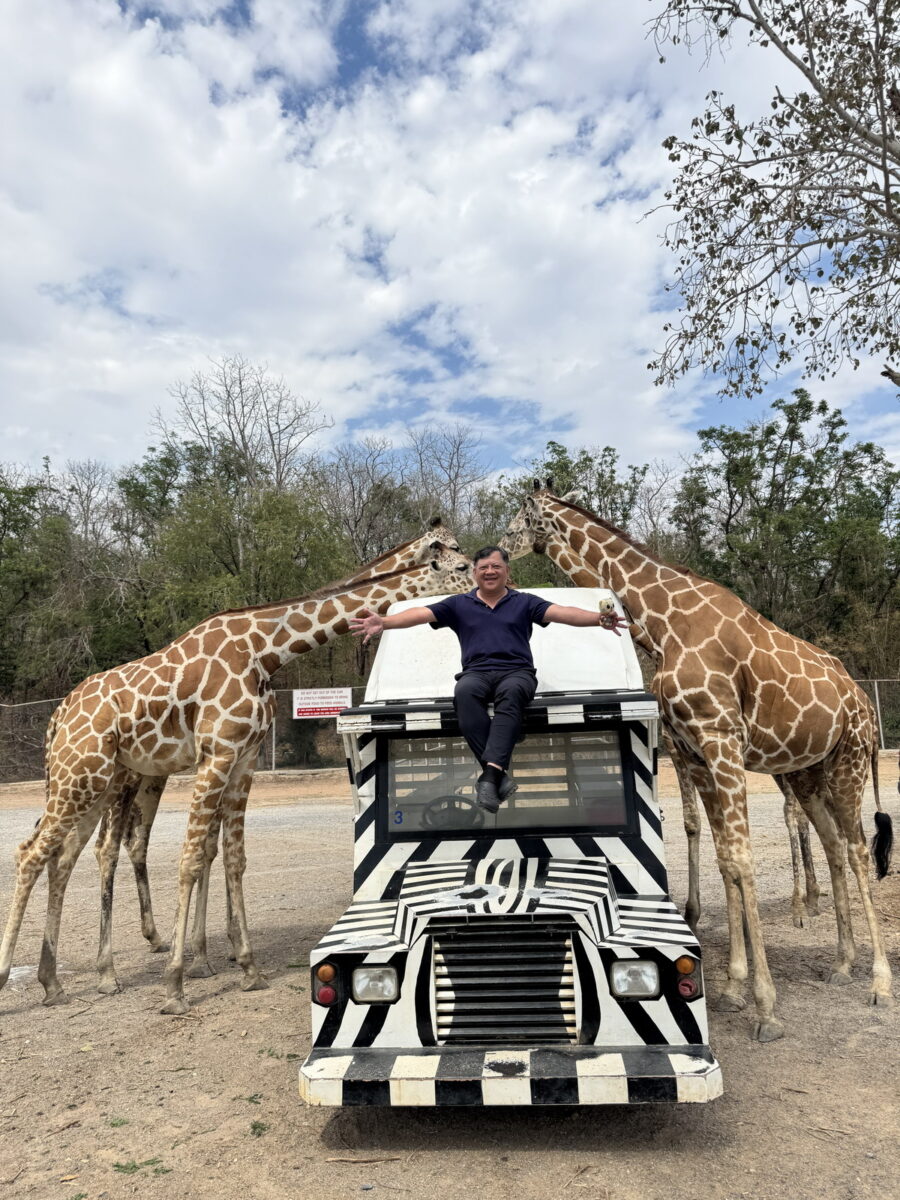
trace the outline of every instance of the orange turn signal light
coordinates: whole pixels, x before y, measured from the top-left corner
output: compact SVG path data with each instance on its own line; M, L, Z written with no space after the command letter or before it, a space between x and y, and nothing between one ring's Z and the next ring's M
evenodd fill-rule
M698 965L697 960L689 956L681 956L676 960L675 965L677 972L681 975L686 976L694 973Z
M324 983L330 983L336 977L336 969L331 963L324 963L317 968L315 973L318 980Z

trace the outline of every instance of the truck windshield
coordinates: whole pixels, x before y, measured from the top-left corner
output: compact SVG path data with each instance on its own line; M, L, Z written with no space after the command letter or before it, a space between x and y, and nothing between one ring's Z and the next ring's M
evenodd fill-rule
M609 827L620 830L628 824L628 810L619 732L615 730L581 730L573 731L532 732L515 750L510 774L519 787L493 816L474 806L473 797L478 768L466 743L460 738L429 736L389 738L383 784L387 789L388 836L396 836L485 829L495 836L500 830Z

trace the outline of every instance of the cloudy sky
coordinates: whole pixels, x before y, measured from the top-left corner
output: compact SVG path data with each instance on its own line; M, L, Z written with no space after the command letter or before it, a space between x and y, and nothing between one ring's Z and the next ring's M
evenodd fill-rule
M744 423L764 402L719 401L709 380L690 376L674 390L655 389L645 365L661 341L663 286L673 263L659 244L661 217L642 218L660 198L670 167L659 143L669 133L684 133L710 87L721 86L746 114L762 112L783 67L772 55L736 48L724 64L674 52L660 65L644 24L661 3L626 0L212 0L7 0L0 58L0 90L6 126L0 171L2 269L0 273L0 461L92 458L120 465L141 456L155 408L172 409L168 389L219 355L238 353L262 363L335 417L331 438L381 432L400 438L410 424L464 420L482 431L487 458L497 467L524 462L551 438L617 446L626 462L678 457L705 423ZM855 435L880 440L900 459L900 406L874 364L812 390L843 407Z

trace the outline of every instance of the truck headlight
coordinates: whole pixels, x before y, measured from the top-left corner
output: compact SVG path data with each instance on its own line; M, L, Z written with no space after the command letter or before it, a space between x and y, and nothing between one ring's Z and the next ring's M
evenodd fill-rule
M644 960L627 960L613 963L610 970L610 982L613 995L624 998L652 998L658 995L660 989L659 970L656 963Z
M354 969L352 975L352 994L354 1001L365 1003L377 1002L390 1003L399 997L399 985L396 968L381 966L368 966Z

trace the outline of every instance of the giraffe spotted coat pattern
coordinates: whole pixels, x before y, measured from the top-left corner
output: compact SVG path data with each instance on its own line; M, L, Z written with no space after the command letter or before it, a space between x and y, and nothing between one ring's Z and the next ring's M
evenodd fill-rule
M748 817L744 768L788 777L789 785L821 838L831 873L839 942L831 977L837 982L848 979L856 957L843 855L844 846L857 883L873 946L871 1003L891 1004L891 974L868 880L869 855L860 820L862 792L876 743L869 706L862 703L858 689L830 655L776 627L728 590L685 569L667 565L610 523L536 485L511 526L510 538L519 537L519 553L542 548L557 537L590 565L623 602L658 665L652 687L707 812L726 891L740 898L740 905L728 901L730 952L723 1007L742 1008L747 959L737 913L744 910L753 958L753 990L756 1007L755 1037L766 1042L783 1035L783 1026L775 1015L775 994L762 935Z
M111 929L114 883L121 843L125 845L135 875L142 933L154 952L164 952L170 948L158 932L153 914L147 864L149 839L168 776L141 776L136 790L129 786L107 808L101 820L95 850L101 877L101 922L98 958L99 991L107 995L121 989L113 967ZM345 589L378 575L425 563L444 548L460 554L457 536L436 516L424 533L381 554L348 576L312 593L307 599ZM218 831L207 842L207 860L197 888L191 937L192 961L186 972L190 977L209 977L215 973L207 957L206 918L211 862L217 851ZM230 935L234 933L228 896L226 891L227 924ZM311 641L297 652L319 648Z
M183 988L185 938L191 893L203 870L221 823L226 884L233 915L235 957L244 972L245 991L267 986L253 957L242 893L245 858L243 832L245 805L259 746L275 712L269 679L276 669L302 652L348 631L350 617L363 607L384 609L393 601L469 589L472 577L470 560L443 547L428 563L387 574L334 594L217 614L192 629L158 653L89 678L73 690L53 714L48 740L46 808L34 832L17 850L14 896L0 951L0 988L6 983L29 894L46 865L48 873L48 909L38 974L48 1005L65 1000L56 969L57 942L65 887L78 856L106 807L144 776L163 776L196 766L196 777L179 868L178 910L166 978L166 1014L188 1011Z

